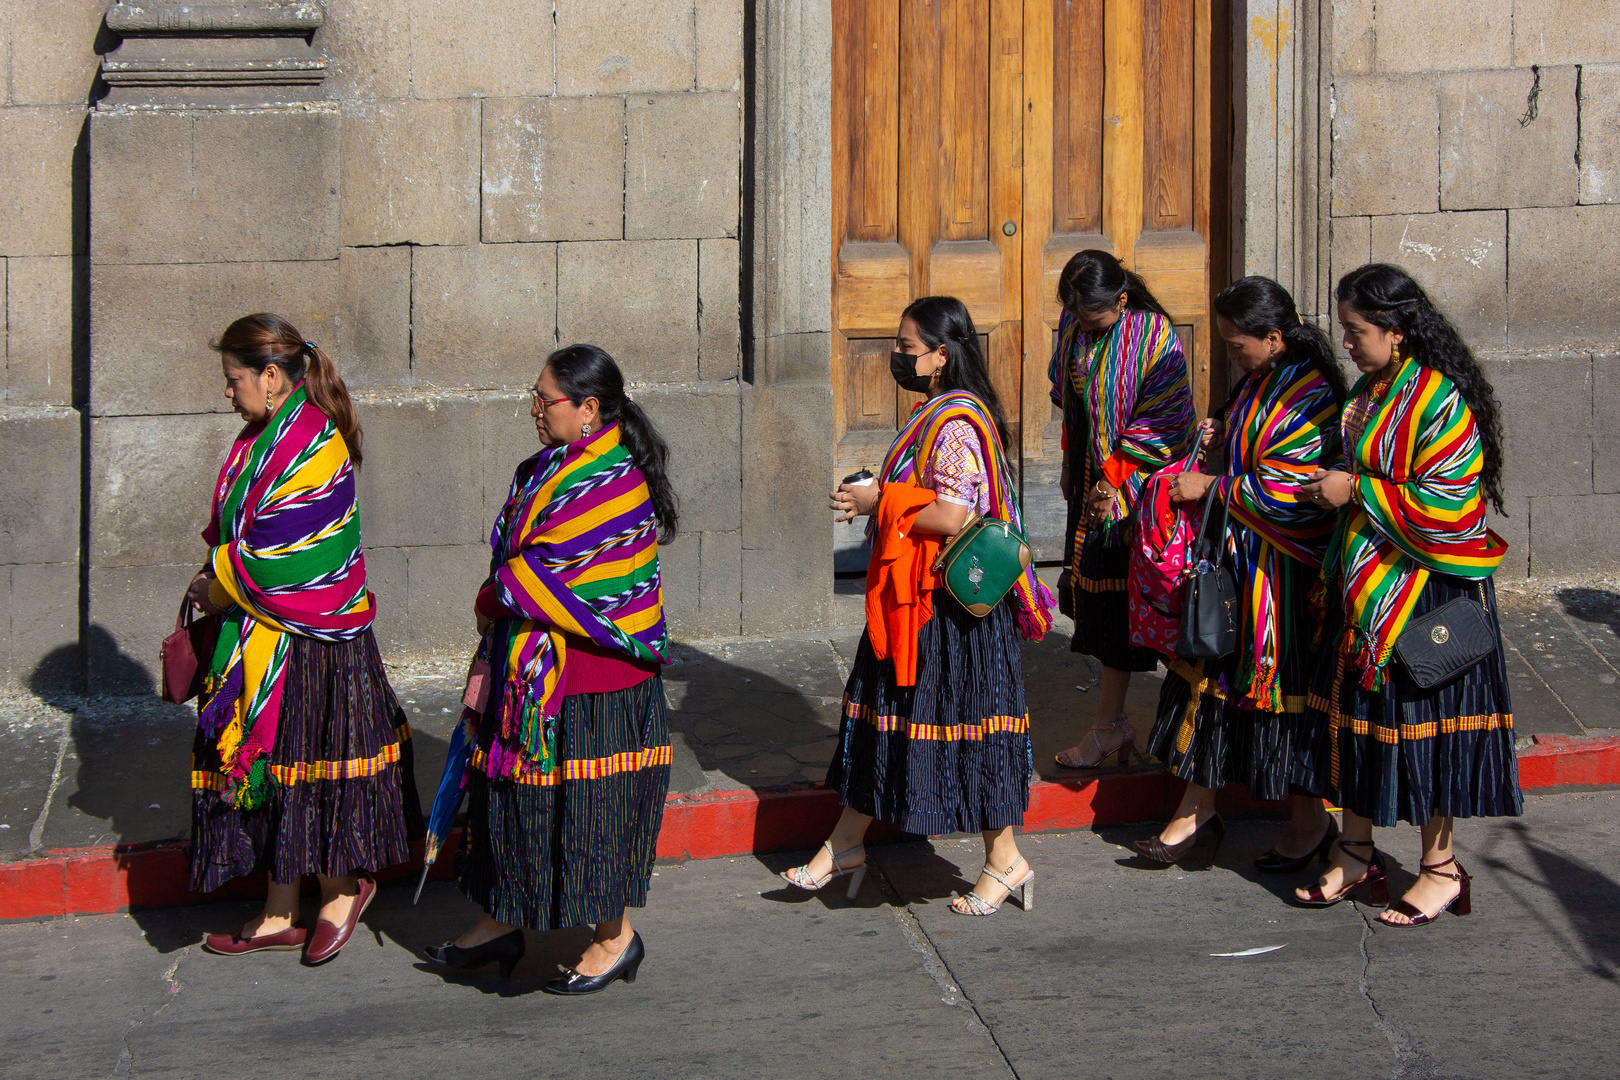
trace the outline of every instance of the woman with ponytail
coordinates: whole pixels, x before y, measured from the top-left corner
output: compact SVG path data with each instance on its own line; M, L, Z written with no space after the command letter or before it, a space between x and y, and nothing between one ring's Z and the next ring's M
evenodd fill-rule
M205 539L211 548L207 564L192 582L187 599L204 613L221 617L221 631L203 683L192 766L193 810L191 889L202 894L255 869L269 872L265 910L236 933L209 935L203 948L222 955L303 949L306 964L332 959L350 937L377 889L370 873L409 859L408 837L422 828L411 762L410 730L389 683L371 630L376 605L368 590L353 472L361 459L361 432L346 386L328 355L278 315L256 313L233 322L216 343L232 408L247 421L220 470ZM318 877L323 902L312 933L299 919L299 883L309 873Z
M1275 847L1254 861L1262 873L1298 872L1316 855L1325 861L1338 829L1323 805L1313 770L1296 768L1296 755L1310 741L1304 723L1305 694L1320 636L1321 607L1310 602L1335 516L1302 496L1302 486L1315 471L1340 462L1339 410L1346 395L1345 380L1323 331L1301 323L1291 297L1279 284L1265 277L1246 277L1223 289L1214 300L1216 322L1230 361L1243 373L1223 407L1200 425L1203 448L1224 447L1224 468L1217 476L1190 469L1175 475L1170 498L1183 504L1206 500L1205 513L1222 515L1222 501L1230 506L1230 530L1223 542L1238 583L1240 644L1228 658L1189 660L1170 656L1148 751L1189 783L1176 813L1156 838L1135 843L1143 857L1156 863L1175 863L1206 837L1210 864L1225 831L1214 804L1216 790L1227 783L1245 784L1252 798L1273 801L1292 796L1292 821Z
M491 531L491 572L474 603L480 638L464 714L474 747L467 773L469 816L458 868L461 890L486 912L455 941L426 950L431 960L460 970L497 962L506 975L525 955L525 931L594 925L593 941L576 963L543 987L549 994L582 995L601 991L620 978L633 983L646 950L630 924L628 908L645 906L673 754L660 671L670 652L663 614L658 545L676 536L679 507L668 476L668 448L642 409L630 399L616 361L595 345L573 345L550 354L530 394L540 451L517 466L507 500Z
M1093 656L1103 665L1094 724L1078 745L1056 755L1059 766L1092 769L1117 752L1125 760L1137 735L1123 710L1132 672L1155 670L1159 654L1131 643L1125 583L1137 506L1147 477L1190 452L1193 444L1194 411L1187 362L1168 316L1140 278L1104 251L1087 249L1072 256L1059 277L1058 298L1062 306L1058 343L1049 368L1053 401L1062 408L1064 457L1060 485L1068 505L1066 556L1059 601L1075 622L1072 650Z
M1332 614L1306 706L1321 735L1310 759L1320 775L1315 786L1344 809L1343 839L1319 884L1295 891L1300 905L1330 907L1366 883L1376 904L1387 900L1387 876L1373 841L1373 828L1405 821L1421 829L1420 872L1410 890L1379 916L1390 927L1427 925L1446 909L1463 916L1471 912L1471 879L1452 852L1454 818L1522 814L1509 692L1492 580L1507 545L1485 525L1487 503L1502 512L1499 408L1488 380L1460 336L1411 276L1393 265L1369 264L1347 274L1335 289L1345 348L1363 377L1353 387L1341 421L1346 469L1318 471L1304 490L1307 498L1339 514L1326 554L1322 573ZM1486 653L1471 664L1452 666L1463 657L1441 653L1432 669L1420 659L1426 650L1445 645L1468 650L1475 636L1460 631L1473 623ZM1416 655L1423 677L1421 685L1407 661Z

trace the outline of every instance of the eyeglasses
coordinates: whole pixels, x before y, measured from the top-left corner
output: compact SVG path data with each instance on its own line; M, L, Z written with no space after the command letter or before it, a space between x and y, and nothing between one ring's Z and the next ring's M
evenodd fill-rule
M567 396L560 397L555 399L548 399L541 397L537 391L531 389L529 392L532 404L539 407L543 411L554 405L570 400Z

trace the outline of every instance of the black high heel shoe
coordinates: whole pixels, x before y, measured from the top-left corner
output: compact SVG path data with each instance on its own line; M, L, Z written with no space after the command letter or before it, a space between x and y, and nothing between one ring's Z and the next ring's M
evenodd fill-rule
M459 970L477 968L493 962L499 962L501 979L509 978L512 971L523 958L526 951L525 935L520 928L476 946L463 948L450 943L425 948L424 953L429 960Z
M1313 850L1299 857L1283 857L1274 847L1253 860L1255 868L1262 873L1275 874L1290 874L1303 871L1314 858L1326 866L1332 859L1332 844L1339 838L1339 828L1335 819L1329 814L1328 824L1321 840Z
M634 982L645 952L639 932L634 932L631 941L611 967L597 976L586 976L571 968L565 968L559 977L545 984L542 989L549 994L564 996L581 996L600 992L622 977L627 984Z
M1191 852L1193 848L1202 844L1208 848L1204 864L1206 870L1212 868L1217 854L1225 836L1224 822L1218 812L1194 829L1194 833L1181 842L1174 845L1166 845L1158 835L1146 841L1135 841L1134 846L1138 854L1151 861L1168 865L1176 864Z

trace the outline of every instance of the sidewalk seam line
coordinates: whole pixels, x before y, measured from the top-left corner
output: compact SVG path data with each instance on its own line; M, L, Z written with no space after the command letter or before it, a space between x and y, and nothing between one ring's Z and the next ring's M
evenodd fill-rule
M1361 966L1359 974L1358 987L1360 995L1374 1014L1375 1020L1374 1027L1385 1036L1395 1060L1389 1080L1399 1080L1409 1074L1411 1065L1415 1065L1424 1055L1412 1048L1404 1031L1384 1016L1372 994L1373 980L1370 972L1371 961L1368 943L1374 936L1372 920L1359 902L1351 899L1351 907L1363 923L1357 945Z
M1505 632L1502 636L1504 647L1513 651L1538 683L1542 685L1569 715L1583 734L1589 730L1581 719L1544 677L1512 639Z
M51 779L46 791L40 813L30 831L30 854L36 854L43 848L43 834L49 811L61 782L62 767L64 763L69 741L72 737L71 721L63 723L59 738L56 758Z

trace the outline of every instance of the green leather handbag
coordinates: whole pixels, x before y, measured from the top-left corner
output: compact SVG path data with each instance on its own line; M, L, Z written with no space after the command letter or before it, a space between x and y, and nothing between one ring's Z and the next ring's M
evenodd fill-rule
M1030 564L1033 556L1026 538L1009 522L975 515L954 538L947 542L935 564L935 570L942 576L945 589L974 616L982 617L990 612L1012 588Z

